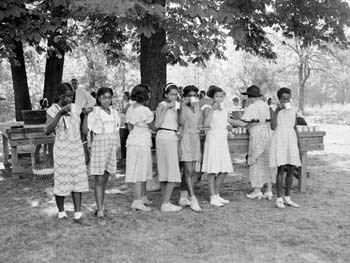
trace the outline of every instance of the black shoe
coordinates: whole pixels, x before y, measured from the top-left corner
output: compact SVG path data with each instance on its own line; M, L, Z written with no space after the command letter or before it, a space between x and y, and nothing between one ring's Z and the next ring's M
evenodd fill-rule
M82 226L92 226L84 220L83 219L82 217L78 219L73 219L73 222Z

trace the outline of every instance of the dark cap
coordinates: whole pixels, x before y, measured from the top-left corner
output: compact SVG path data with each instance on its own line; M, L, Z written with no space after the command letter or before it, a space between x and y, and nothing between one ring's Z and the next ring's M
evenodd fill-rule
M250 97L260 97L264 96L260 93L260 91L259 87L258 87L254 85L253 85L249 87L248 87L246 92L243 92L240 94L244 95L248 95Z

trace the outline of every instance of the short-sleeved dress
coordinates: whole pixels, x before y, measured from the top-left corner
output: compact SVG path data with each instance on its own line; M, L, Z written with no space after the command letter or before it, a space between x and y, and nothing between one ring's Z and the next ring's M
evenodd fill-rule
M126 116L126 122L134 126L130 133L128 137L126 145L127 149L126 166L126 175L125 182L130 182L134 183L139 182L144 182L153 178L152 169L152 161L151 148L152 144L151 137L151 131L148 126L154 119L154 115L148 107L142 105L138 105L132 104L128 109Z
M249 105L242 116L242 120L249 122L253 120L259 120L259 123L253 123L249 124L249 144L248 155L249 175L251 186L254 188L261 188L266 183L271 183L275 181L275 172L270 168L269 163L269 152L271 140L271 131L270 124L268 121L270 118L270 111L268 106L263 100L258 100L253 103Z
M213 113L212 118L210 122L210 127L207 133L204 147L204 151L202 167L202 172L209 173L232 173L233 169L232 162L229 150L228 141L227 121L228 117L228 113L226 109L221 110L215 110ZM206 106L210 108L212 106Z
M180 145L179 149L180 153L180 161L185 162L197 162L201 160L201 152L200 141L199 126L202 120L201 114L202 114L198 104L194 108L194 112L188 105L183 105L181 110L184 111L185 119L183 125L181 126L180 137Z
M157 164L159 179L160 182L181 182L181 177L179 165L178 148L178 138L177 134L178 126L178 114L177 109L173 108L167 110L164 120L157 132L156 139L156 148ZM159 107L163 107L167 104L164 101L160 103Z
M296 121L297 108L293 108L289 109L283 109L278 113L277 126L272 136L270 151L269 159L271 167L277 167L289 164L290 165L301 166L301 163L296 132L294 128Z
M54 168L55 172L54 177L54 194L60 196L66 196L71 194L71 192L85 192L89 191L88 179L83 146L80 135L80 110L75 104L71 104L71 109L70 116L64 116L60 118L55 130L54 159ZM47 111L48 115L53 118L57 115L61 108L58 104L53 104Z
M109 114L107 113L99 107L94 107L93 112L89 114L88 119L88 129L94 133L91 150L90 174L95 175L103 175L105 171L115 175L117 168L117 149L118 145L119 137L118 131L120 126L120 120L118 112L111 108L110 111L112 112Z

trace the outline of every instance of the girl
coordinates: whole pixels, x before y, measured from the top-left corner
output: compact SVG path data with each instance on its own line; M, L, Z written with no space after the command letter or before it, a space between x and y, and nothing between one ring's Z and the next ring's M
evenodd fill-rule
M126 173L126 182L134 183L134 200L131 206L133 210L151 211L151 209L144 204L150 204L150 202L145 195L146 189L146 179L152 179L152 175L151 136L150 124L154 121L154 116L150 109L144 105L149 99L149 87L145 85L142 84L135 86L131 93L131 99L136 102L130 106L126 114L126 122L128 125L130 132L127 140Z
M201 155L199 129L202 122L201 114L198 97L198 88L192 85L190 86L186 86L183 91L184 98L181 104L179 123L182 129L180 139L180 161L183 162L184 168L184 181L187 191L182 191L181 192L179 203L180 206L190 206L193 211L200 212L201 210L198 201L194 194L192 179L194 172L196 162L200 161ZM187 200L187 192L189 193L191 200Z
M178 139L177 135L178 125L178 102L176 102L178 94L178 87L170 82L165 88L165 101L160 102L157 108L156 113L155 127L158 131L156 137L156 149L157 163L160 185L161 183L162 201L161 212L173 212L180 211L183 207L174 205L170 202L170 198L176 183L181 183L181 177L179 165L178 150Z
M58 216L59 219L68 218L64 208L64 202L65 196L72 195L74 207L74 222L82 224L81 202L82 192L87 192L89 189L87 173L84 156L84 151L81 139L80 113L77 106L72 103L74 92L69 83L64 83L58 86L58 103L51 106L47 111L47 118L45 134L48 135L55 131L56 137L54 147L54 166L55 170L54 177L54 192L57 206L59 211ZM86 118L86 113L83 117Z
M297 208L300 206L291 200L290 195L295 168L301 166L301 158L300 158L298 134L296 127L296 121L297 109L291 106L290 99L291 101L291 90L287 88L282 88L276 93L280 102L274 113L271 110L271 127L274 132L272 136L270 154L269 158L271 167L277 167L278 169L276 182L277 190L277 195L276 206L279 208L285 208L284 204ZM283 179L284 170L287 170L286 185L285 195L282 199Z
M208 182L210 197L210 204L219 207L230 202L220 197L220 189L225 177L227 173L233 173L233 168L229 150L227 138L228 134L227 127L228 113L224 106L224 101L225 95L222 89L218 87L214 87L208 91L208 97L212 98L213 102L211 106L207 105L204 110L204 127L209 128L206 137L204 149L204 153L202 171L208 174Z
M87 135L89 130L94 133L91 149L91 153L90 174L95 175L95 196L97 208L94 215L101 219L105 217L104 201L106 186L110 174L116 174L116 167L117 159L116 161L118 132L120 124L118 112L111 108L113 93L112 89L103 87L97 91L97 106L94 108L92 113L88 115L87 124L83 126L89 128L83 131Z
M230 122L236 126L247 127L249 128L249 145L248 154L249 176L251 185L255 190L251 193L246 196L251 199L256 199L266 198L271 200L273 195L272 192L273 172L269 164L269 152L271 137L271 130L269 122L270 118L270 111L268 106L262 99L262 95L259 88L253 85L248 88L246 92L241 94L248 96L249 104L240 120L231 120ZM267 186L267 190L263 196L261 190L265 183Z

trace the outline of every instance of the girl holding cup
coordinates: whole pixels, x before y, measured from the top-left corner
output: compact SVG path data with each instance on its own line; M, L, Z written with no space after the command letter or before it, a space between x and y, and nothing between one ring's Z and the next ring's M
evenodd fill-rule
M195 212L199 212L202 210L194 193L192 178L194 174L196 162L200 161L201 157L200 136L199 129L202 123L201 113L198 96L198 88L192 85L185 87L183 91L184 98L181 104L179 119L179 123L181 127L180 144L180 161L183 162L184 172L183 183L185 184L187 191L181 191L179 203L180 206L190 206ZM187 192L191 196L189 201L187 197Z
M278 170L276 182L277 194L276 206L279 208L285 208L285 204L292 207L299 207L299 205L291 200L290 195L294 174L295 168L301 166L300 150L298 136L298 132L296 126L297 109L293 107L290 102L291 98L291 90L287 88L282 88L278 90L277 94L279 101L279 105L275 112L271 112L271 127L274 132L272 136L269 160L271 167L277 167ZM285 195L286 196L282 197L283 185L283 176L286 169L287 171Z
M69 83L64 83L59 85L58 90L58 102L52 105L47 111L47 119L46 123L45 134L48 135L55 132L54 157L54 167L55 171L54 178L54 194L59 213L58 212L58 219L68 218L64 208L65 196L72 195L74 207L74 223L83 224L82 217L81 206L82 192L89 191L87 171L84 155L84 150L81 139L81 130L80 109L76 105L72 103L74 95L73 89ZM85 121L88 111L86 111L83 118Z
M203 172L208 174L208 182L210 197L210 204L219 207L229 203L229 201L224 199L220 196L220 189L225 177L227 173L233 173L233 168L229 150L227 136L228 138L227 121L229 116L224 104L225 95L223 90L217 86L208 91L208 97L213 99L212 105L206 105L204 111L204 127L209 128L209 129L206 135L203 160L202 171Z
M156 111L155 128L157 129L156 142L156 149L157 165L162 196L161 212L176 212L181 210L182 206L177 206L171 203L170 200L171 195L177 183L181 183L181 177L179 165L178 150L178 139L177 135L178 129L178 118L179 102L176 101L178 96L178 89L176 85L172 83L168 83L165 88L164 93L165 100L159 103Z

